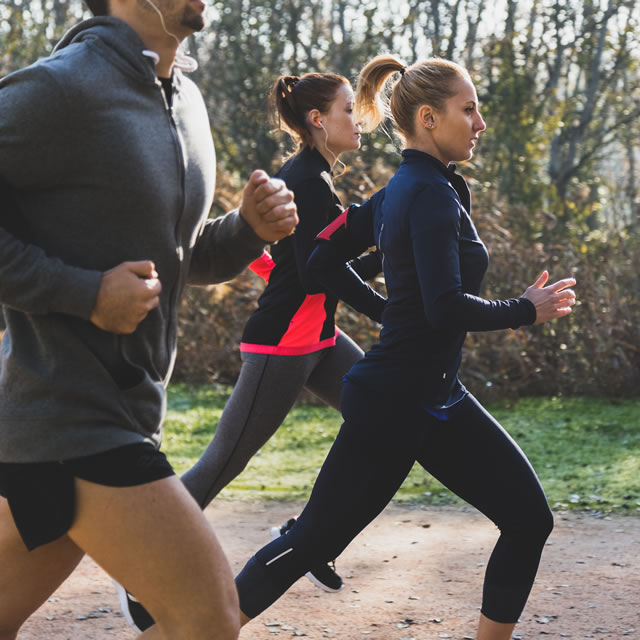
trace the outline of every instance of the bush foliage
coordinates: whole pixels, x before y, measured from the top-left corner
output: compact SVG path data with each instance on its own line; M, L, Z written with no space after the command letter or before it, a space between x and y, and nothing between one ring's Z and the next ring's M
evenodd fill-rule
M489 298L517 297L544 267L554 279L575 274L580 304L570 318L522 330L469 335L462 377L475 393L487 400L524 394L636 394L640 375L638 252L640 241L640 60L640 3L634 0L599 3L570 0L507 1L487 12L486 0L410 0L401 6L391 0L317 0L283 3L270 0L211 0L211 26L187 44L200 65L192 77L202 91L210 117L220 170L213 216L232 208L241 184L256 166L268 169L280 166L283 146L271 130L265 111L268 89L279 74L333 71L355 80L361 67L376 54L394 51L409 63L434 55L462 62L474 77L487 130L480 138L473 164L464 167L475 197L474 218L493 258L483 293ZM177 380L235 382L240 364L237 341L264 285L249 273L217 288L189 291L182 305ZM0 3L0 77L52 52L53 45L71 25L90 14L81 0L7 0ZM399 162L392 126L364 137L354 166L338 181L346 202L358 201L386 182ZM365 348L376 338L376 327L343 306L338 323Z
M494 192L481 189L474 179L469 179L476 198L473 213L480 234L491 253L491 263L484 284L484 296L488 298L518 297L543 269L549 269L552 280L575 275L579 302L571 316L543 325L513 330L468 334L461 377L473 393L486 400L525 395L635 395L640 381L640 284L637 277L640 267L640 242L638 236L621 231L607 236L594 234L586 242L583 235L558 230L560 223L544 211L533 212L524 206L501 203ZM213 287L189 289L181 307L180 345L175 374L177 380L187 382L218 381L231 384L236 380L240 366L239 343L244 324L254 309L264 286L263 281L247 270L233 281ZM338 313L337 324L366 350L377 338L377 325L342 304ZM384 184L389 173L361 167L346 174L338 183L346 194L369 194L373 182ZM220 202L229 207L239 200L231 177L221 174L218 191ZM521 230L525 221L528 228L539 227L538 240L532 242ZM343 194L343 202L353 201L353 197Z

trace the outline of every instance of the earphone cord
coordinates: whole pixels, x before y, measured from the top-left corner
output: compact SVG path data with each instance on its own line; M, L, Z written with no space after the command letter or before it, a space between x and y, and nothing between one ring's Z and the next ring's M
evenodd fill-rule
M334 160L334 164L339 162L342 166L342 172L335 177L338 177L344 174L347 168L345 164L335 155L328 145L328 132L320 120L319 123L323 130L325 135L325 147L327 151L331 154Z
M198 65L196 60L181 50L182 43L176 35L167 30L164 17L156 5L150 0L145 0L150 7L156 12L160 20L162 28L166 34L174 39L178 45L178 47L175 58L176 66L185 71L191 72L197 69Z

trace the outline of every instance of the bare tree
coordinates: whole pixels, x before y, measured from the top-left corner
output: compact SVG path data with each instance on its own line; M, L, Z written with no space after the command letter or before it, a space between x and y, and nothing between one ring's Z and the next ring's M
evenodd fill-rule
M581 30L576 39L574 63L566 67L565 74L566 84L573 85L572 94L564 110L564 123L551 142L548 172L561 198L565 198L569 182L577 175L581 168L605 151L606 147L614 140L616 131L626 126L640 115L640 105L633 106L624 113L611 108L616 99L614 95L620 87L628 60L626 47L630 31L624 29L616 43L612 37L611 24L613 17L624 11L627 21L634 6L634 2L615 0L610 0L602 12L590 1L584 3Z

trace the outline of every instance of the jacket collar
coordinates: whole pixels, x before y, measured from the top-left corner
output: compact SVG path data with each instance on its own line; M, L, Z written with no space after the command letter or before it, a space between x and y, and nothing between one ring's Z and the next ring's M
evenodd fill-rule
M88 19L72 27L62 38L54 50L54 55L74 44L86 41L99 48L100 55L107 58L129 76L148 84L156 83L155 64L153 58L146 54L147 49L137 32L125 22L117 18L109 16L101 16Z
M464 208L469 214L471 209L471 199L469 190L465 178L456 172L456 164L452 163L446 166L439 160L433 156L425 152L414 149L406 149L402 151L403 163L418 162L424 163L434 168L441 174L457 193Z
M433 166L448 179L451 179L451 175L456 175L456 163L451 163L447 166L445 165L439 160L433 156L425 152L415 149L404 149L401 154L404 160L414 160L426 162Z
M332 171L331 166L321 153L314 146L313 148L307 145L300 151L300 155L305 157L306 161L313 163L313 165L318 167L320 171L325 171L331 175Z

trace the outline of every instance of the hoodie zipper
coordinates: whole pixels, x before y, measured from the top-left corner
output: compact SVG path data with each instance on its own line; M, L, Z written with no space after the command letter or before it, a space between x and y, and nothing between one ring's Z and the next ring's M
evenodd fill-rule
M161 96L169 122L170 128L176 151L180 184L181 188L180 193L181 199L179 209L179 214L174 227L174 237L176 249L181 249L181 240L179 231L186 207L186 176L183 147L174 117L173 106L170 106L160 81L156 78L156 84ZM173 365L172 360L173 342L171 338L177 331L176 323L177 309L176 310L180 278L180 268L177 269L177 277L170 292L169 299L170 304L169 311L169 317L167 321L166 342L167 361L165 367L164 377L165 383L170 376ZM178 96L174 95L174 100ZM170 312L175 309L175 313Z

